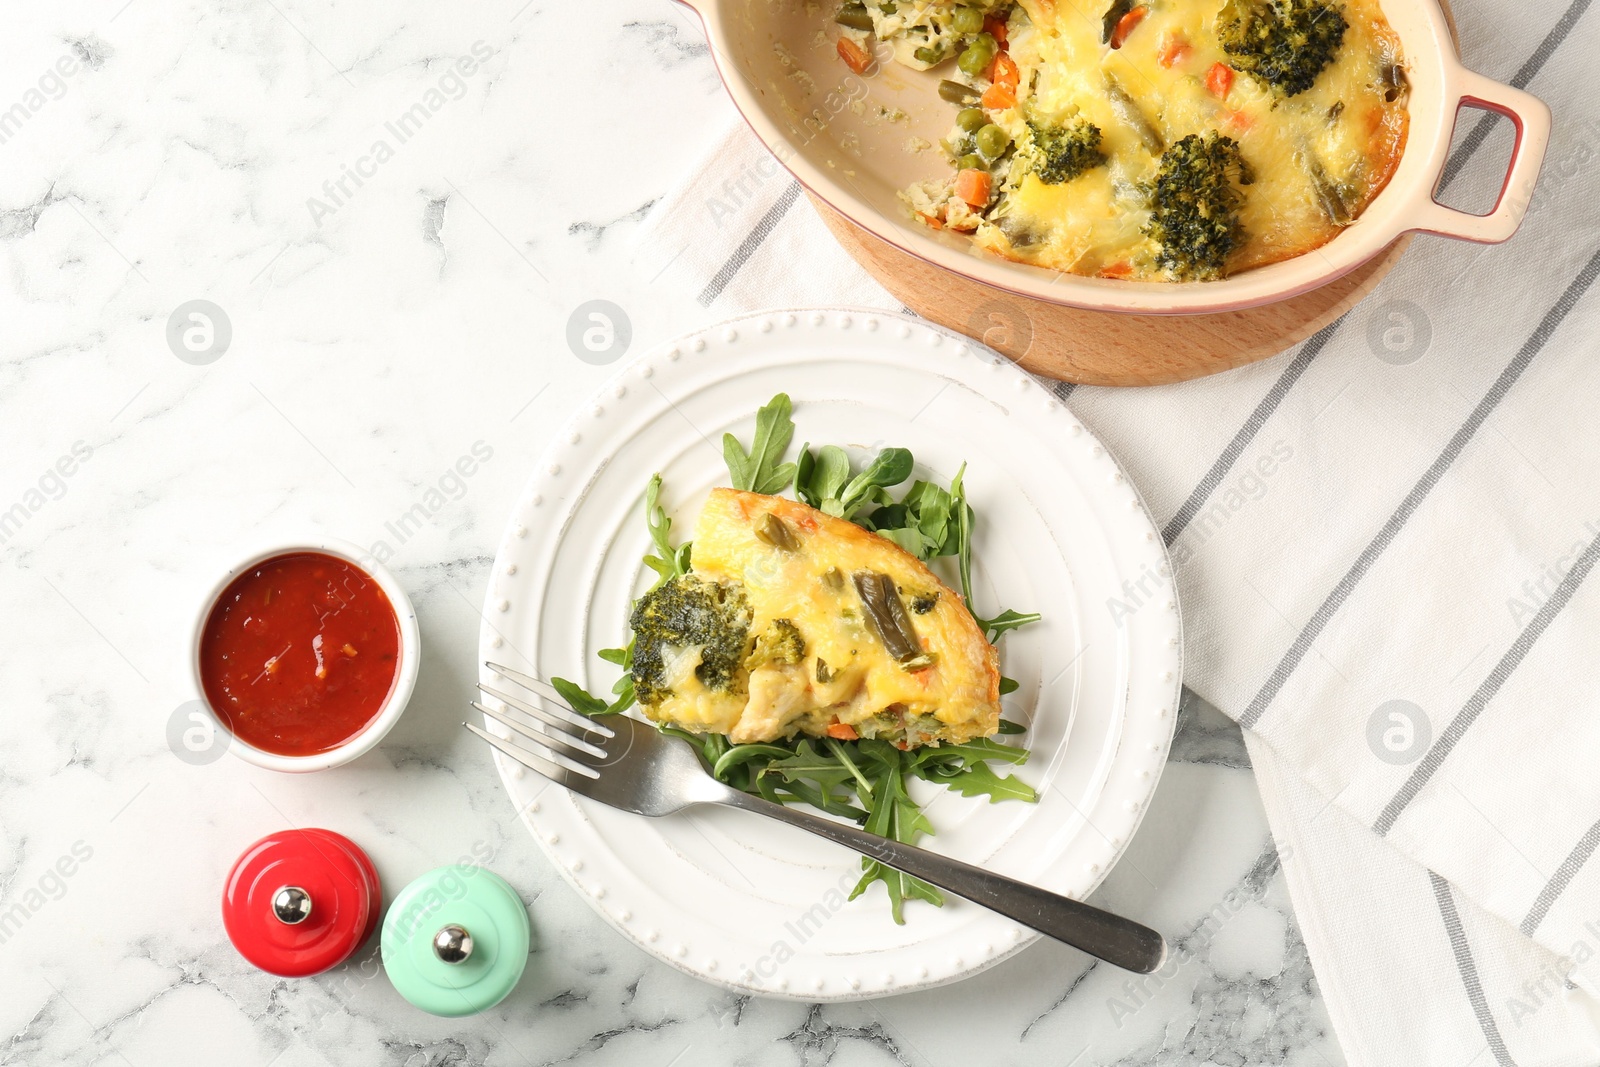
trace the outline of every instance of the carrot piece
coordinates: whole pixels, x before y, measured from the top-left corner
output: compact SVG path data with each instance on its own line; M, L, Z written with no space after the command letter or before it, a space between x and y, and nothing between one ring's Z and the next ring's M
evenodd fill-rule
M840 37L837 43L836 50L839 56L852 71L857 74L864 74L872 61L871 55L848 37Z
M998 110L1014 107L1017 101L1014 89L1000 83L995 83L985 90L981 99L982 106L987 109Z
M1204 83L1208 91L1221 100L1227 97L1235 78L1235 73L1231 67L1219 62L1213 64L1208 70L1205 76Z
M1002 51L997 53L988 71L988 77L992 83L1005 86L1014 93L1020 82L1020 74L1017 66L1008 54Z
M1240 131L1247 131L1253 128L1254 120L1246 113L1230 109L1224 108L1221 113L1222 122L1233 126Z
M1119 20L1113 32L1109 43L1111 48L1120 49L1128 37L1149 13L1148 7L1141 5L1132 9Z
M943 229L944 225L942 221L935 216L925 213L917 212L919 218L929 227L936 230Z
M984 207L988 202L992 185L991 175L987 171L976 169L966 169L958 172L955 185L955 195L973 207Z
M1125 260L1110 264L1102 268L1099 273L1100 277L1111 279L1125 279L1131 277L1133 272L1132 264Z
M1182 35L1172 34L1163 37L1157 55L1158 63L1165 68L1170 68L1191 54L1192 50L1188 43Z
M1002 48L1008 47L1007 24L1006 20L993 15L985 16L984 25L984 31L990 34Z
M859 739L859 734L852 726L835 721L826 728L826 732L829 737L846 741Z

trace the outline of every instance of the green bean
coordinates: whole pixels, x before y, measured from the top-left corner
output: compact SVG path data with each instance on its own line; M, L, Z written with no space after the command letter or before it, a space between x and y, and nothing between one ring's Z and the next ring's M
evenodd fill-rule
M1328 175L1321 160L1307 147L1301 154L1302 167L1309 179L1319 207L1330 222L1336 225L1343 226L1350 224L1352 220L1351 212L1338 185Z
M757 538L769 545L782 551L792 552L799 546L788 524L781 517L769 512L762 519L755 528Z
M941 98L950 103L965 104L976 100L980 95L977 90L960 82L947 79L940 81L938 93Z
M840 9L835 19L836 23L850 28L869 31L873 29L873 19L863 3L846 3Z
M957 115L956 120L957 124L964 132L975 133L987 124L987 115L981 108L964 108Z
M887 650L903 668L909 671L919 670L931 665L933 660L923 649L893 580L887 575L875 572L862 571L853 575L853 580L864 607L867 619Z
M995 124L990 124L983 127L977 131L974 138L979 152L987 159L992 160L997 159L1011 143L1011 139L1004 129Z
M1166 147L1163 138L1133 99L1108 72L1106 78L1108 98L1119 117L1134 130L1148 152L1153 156L1160 156Z
M846 3L834 17L834 21L843 26L847 26L854 30L872 30L872 14L863 3Z
M934 47L919 47L913 51L913 55L916 60L931 66L939 63L946 57L942 46Z
M951 28L961 35L975 34L981 31L984 25L984 17L981 11L973 7L957 6L951 14Z

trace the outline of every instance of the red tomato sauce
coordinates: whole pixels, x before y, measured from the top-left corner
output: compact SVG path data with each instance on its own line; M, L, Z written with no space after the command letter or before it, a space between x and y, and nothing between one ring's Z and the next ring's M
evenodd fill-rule
M312 755L334 749L363 730L378 714L398 675L400 634L397 615L388 597L370 575L347 561L317 552L278 556L251 567L227 586L209 614L200 642L199 661L201 679L209 704L234 736L266 752L290 756Z

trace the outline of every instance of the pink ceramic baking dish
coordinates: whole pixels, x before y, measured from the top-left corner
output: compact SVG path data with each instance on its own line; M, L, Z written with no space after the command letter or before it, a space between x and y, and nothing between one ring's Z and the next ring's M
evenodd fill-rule
M935 143L949 129L952 108L936 95L939 72L915 72L890 62L876 62L864 77L852 74L835 55L831 0L679 0L700 14L724 82L748 124L804 186L853 222L893 245L947 270L1029 298L1090 309L1143 314L1198 314L1242 309L1286 299L1333 281L1365 263L1407 232L1421 232L1481 243L1502 243L1517 230L1533 193L1551 129L1550 110L1533 95L1467 70L1458 58L1445 12L1436 0L1387 0L1382 9L1402 42L1403 62L1411 83L1409 137L1391 182L1356 221L1321 249L1214 282L1169 283L1132 282L1073 276L980 253L961 235L930 230L911 219L895 193L913 182L940 174L944 165L935 153L912 151L913 138ZM1461 107L1496 111L1510 119L1517 135L1495 209L1482 217L1443 206L1434 198Z

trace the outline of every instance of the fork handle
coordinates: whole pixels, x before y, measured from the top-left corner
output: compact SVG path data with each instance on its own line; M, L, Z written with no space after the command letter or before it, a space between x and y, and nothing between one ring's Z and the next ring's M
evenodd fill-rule
M1160 968L1166 959L1167 945L1158 931L1090 905L921 848L896 842L845 824L816 816L731 788L725 797L714 802L768 816L808 831L987 908L1053 938L1127 970L1148 974Z

